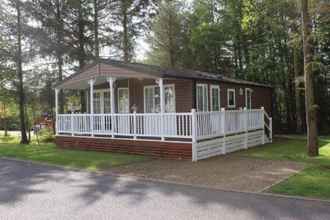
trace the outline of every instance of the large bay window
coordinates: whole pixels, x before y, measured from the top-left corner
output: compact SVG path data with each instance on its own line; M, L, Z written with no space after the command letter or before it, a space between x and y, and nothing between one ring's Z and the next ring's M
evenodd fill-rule
M160 111L160 89L157 85L153 85L151 86L145 86L144 89L144 107L145 113L159 113ZM175 89L174 85L164 85L165 105L165 112L175 112Z

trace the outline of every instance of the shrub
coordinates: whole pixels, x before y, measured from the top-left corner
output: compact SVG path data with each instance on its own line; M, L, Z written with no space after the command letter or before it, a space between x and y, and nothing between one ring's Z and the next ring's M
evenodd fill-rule
M39 140L40 142L47 143L54 142L55 138L54 134L52 129L46 128L44 128L40 130L39 129L38 134Z

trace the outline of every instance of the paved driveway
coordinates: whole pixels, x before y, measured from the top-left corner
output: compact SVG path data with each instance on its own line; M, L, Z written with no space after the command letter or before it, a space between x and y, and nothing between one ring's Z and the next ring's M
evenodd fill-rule
M299 220L320 219L325 220L330 219L330 203L324 203L311 201L288 199L250 194L225 192L217 190L211 190L180 185L136 180L124 177L116 177L108 175L93 174L85 172L68 171L52 167L31 164L23 162L17 162L0 159L0 219L80 219L153 219L177 219L181 220L188 219L233 219L238 220L267 219L295 219Z

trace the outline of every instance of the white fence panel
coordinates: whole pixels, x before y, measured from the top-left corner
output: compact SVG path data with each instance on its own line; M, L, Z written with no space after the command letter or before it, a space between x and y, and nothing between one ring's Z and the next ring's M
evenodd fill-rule
M219 155L224 154L224 148L223 150L224 145L223 143L224 139L222 138L217 138L215 139L204 141L197 143L192 143L196 146L192 147L196 149L196 160L200 160L215 156Z
M226 153L229 153L237 151L245 148L246 145L245 144L246 135L244 134L239 134L231 136L225 138L226 148Z
M221 136L224 134L223 131L223 127L224 113L222 112L197 112L196 115L196 130L197 140L208 139L208 138Z
M248 133L247 147L252 147L262 145L262 139L264 134L262 133L265 131L261 130L259 130L254 132Z

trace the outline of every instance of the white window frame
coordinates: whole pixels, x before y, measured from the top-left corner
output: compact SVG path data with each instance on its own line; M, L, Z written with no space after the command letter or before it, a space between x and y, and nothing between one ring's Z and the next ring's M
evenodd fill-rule
M104 93L106 92L110 92L110 93L112 92L108 89L98 89L93 91L94 94L99 93L100 95L100 113L98 114L104 114ZM89 95L90 97L89 91L87 95L86 94L87 103L86 101L87 106L87 110L90 111L90 99Z
M196 109L199 111L205 112L209 111L209 93L208 84L204 83L197 83L196 86ZM205 91L205 87L206 89L206 108L208 109L201 109L203 110L198 109L199 104L198 99L198 87L202 87L202 91ZM205 100L204 101L205 96L202 96L203 99L202 108L204 108L204 104Z
M252 96L253 90L250 88L246 88L245 91L245 107L248 109L252 109ZM248 108L248 96L247 95L249 91L250 93L250 108Z
M211 111L215 111L213 109L214 105L213 100L213 89L217 89L218 97L218 107L219 111L218 109L219 112L221 108L221 102L220 104L221 99L220 97L221 93L220 86L218 85L211 85L210 88L210 96L211 96L210 100L211 104L210 102Z
M130 113L130 99L129 88L127 87L121 87L117 88L117 103L118 113ZM119 91L121 90L127 90L128 96L128 111L126 112L120 112L119 109Z
M153 90L153 95L155 95L155 88L160 87L156 85L147 85L149 86L144 86L144 93L143 97L144 103L144 113L146 113L146 89L148 89L152 88ZM165 84L164 86L164 91L165 89L171 87L172 87L174 94L173 99L174 97L174 112L176 112L176 96L175 85L173 84ZM155 107L155 99L153 99L153 104L152 102L154 109ZM165 94L165 90L164 92L164 96ZM165 105L165 109L166 111L166 107ZM164 101L165 103L165 100ZM165 104L166 106L166 103Z
M230 108L236 108L236 90L234 89L227 89L227 107ZM233 95L234 99L234 103L233 105L229 105L230 95L231 92L233 92L234 96Z

